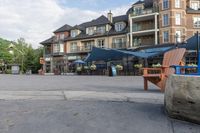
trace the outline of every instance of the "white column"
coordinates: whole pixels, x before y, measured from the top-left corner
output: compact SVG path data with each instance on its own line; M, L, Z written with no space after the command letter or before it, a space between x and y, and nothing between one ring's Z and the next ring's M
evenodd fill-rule
M158 31L157 33L158 29L158 22L157 17L158 17L156 13L155 16L155 45L159 44L158 43Z
M133 33L132 35L133 31L133 26L132 28L133 24L133 23L131 15L129 16L130 26L130 46L132 49L133 45Z
M158 16L159 15L155 14L155 45L159 44L158 43Z

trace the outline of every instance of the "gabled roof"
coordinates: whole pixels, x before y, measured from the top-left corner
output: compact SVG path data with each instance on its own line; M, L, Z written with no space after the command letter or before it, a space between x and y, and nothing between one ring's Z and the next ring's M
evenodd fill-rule
M70 30L72 27L70 25L66 24L65 25L53 32L56 33L68 31L70 31Z
M54 37L52 37L48 39L40 43L40 44L45 45L52 44L53 42Z
M92 26L90 27L94 26L103 25L111 23L108 19L108 18L103 15L101 16L100 17L96 19L91 21L92 22L87 23L87 26Z
M128 22L128 15L123 15L119 16L113 17L113 21L114 23L119 22L123 22L121 21L126 22Z
M85 28L79 25L76 25L69 30L76 30L77 29L83 31L84 29Z

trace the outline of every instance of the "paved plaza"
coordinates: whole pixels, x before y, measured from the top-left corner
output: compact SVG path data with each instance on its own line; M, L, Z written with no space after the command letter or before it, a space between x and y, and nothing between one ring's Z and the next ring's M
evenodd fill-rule
M0 133L200 133L200 126L195 124L176 120L167 117L164 110L164 95L154 86L150 84L150 89L147 93L143 89L143 81L142 77L117 77L95 76L40 76L34 75L28 76L14 75L0 75Z

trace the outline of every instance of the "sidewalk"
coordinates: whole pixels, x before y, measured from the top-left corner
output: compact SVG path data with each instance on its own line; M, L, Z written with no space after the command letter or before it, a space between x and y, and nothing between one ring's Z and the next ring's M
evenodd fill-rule
M164 95L162 93L158 93L144 92L143 93L139 92L132 93L108 92L86 91L0 91L0 100L58 100L77 101L103 101L122 102L133 102L146 103L159 104L163 104L164 99Z

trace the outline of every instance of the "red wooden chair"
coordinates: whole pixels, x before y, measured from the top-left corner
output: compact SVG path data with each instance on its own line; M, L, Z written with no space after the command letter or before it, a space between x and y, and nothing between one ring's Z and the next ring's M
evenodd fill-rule
M162 92L163 90L164 92L166 81L167 79L170 74L174 74L175 71L173 67L172 69L170 66L177 65L179 65L186 51L186 49L184 48L178 48L167 52L164 54L163 63L161 67L157 68L144 68L143 70L144 86L144 90L148 90L148 81L152 82L154 84L160 88ZM157 72L156 74L154 73Z

